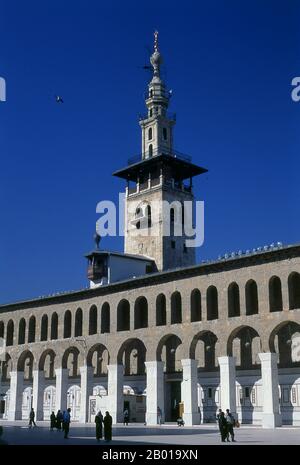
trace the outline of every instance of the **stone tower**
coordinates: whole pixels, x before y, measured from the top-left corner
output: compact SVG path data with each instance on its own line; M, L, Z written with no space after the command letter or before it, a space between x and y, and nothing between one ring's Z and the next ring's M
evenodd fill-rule
M140 156L129 159L127 167L113 174L127 180L125 207L125 253L145 256L154 259L158 270L162 270L195 265L195 248L186 246L187 236L185 232L185 226L191 219L191 214L185 207L187 201L191 205L194 199L192 188L192 177L203 173L207 170L191 163L191 158L174 150L173 145L173 130L176 120L175 116L168 113L168 109L171 93L167 90L160 73L160 68L163 60L158 48L158 33L155 31L154 52L150 59L153 70L153 76L148 86L146 100L147 114L139 119L142 132L142 152ZM184 183L188 178L189 184Z

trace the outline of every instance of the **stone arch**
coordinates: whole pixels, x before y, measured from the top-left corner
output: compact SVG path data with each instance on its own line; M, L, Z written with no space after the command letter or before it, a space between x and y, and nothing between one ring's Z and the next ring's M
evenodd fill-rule
M97 324L98 314L97 307L96 305L92 305L89 311L89 335L92 335L97 334Z
M117 309L117 331L121 331L130 330L130 305L128 301L129 300L123 299L119 302Z
M5 359L1 362L0 360L0 367L2 363L2 369L0 372L1 378L3 382L8 381L10 378L10 374L13 369L13 366L12 359L9 354L6 353L5 355Z
M36 320L35 316L31 316L29 320L28 335L28 343L33 343L35 342L36 330Z
M258 314L259 310L258 298L258 294L257 283L253 279L249 279L251 280L248 280L245 286L245 291L246 311L246 315L249 315Z
M191 317L191 322L194 322L201 321L202 317L201 310L201 293L199 289L193 289L191 293L190 300L191 312L190 319Z
M108 302L106 302L102 305L101 312L101 334L110 333L110 306Z
M48 315L44 314L42 317L41 324L41 333L40 340L43 341L47 341L48 337Z
M173 334L168 334L163 336L159 342L157 348L156 353L156 357L157 361L163 361L165 364L165 368L164 366L166 372L173 372L181 370L181 357L176 355L178 348L182 345L182 341L177 335Z
M51 340L57 340L58 338L58 314L55 312L54 312L51 317L51 335L50 333Z
M134 307L134 329L147 328L148 326L148 304L147 299L143 296L141 296L136 299Z
M206 370L211 370L216 369L217 365L216 354L216 344L218 340L217 336L212 332L208 330L202 330L194 336L190 345L189 352L189 358L198 360L198 367Z
M18 344L23 345L21 344L25 344L25 340L26 326L26 322L24 318L20 318L22 319L19 322L18 339Z
M278 276L274 276L270 278L269 283L269 302L270 312L274 312L281 311L283 310L282 289L281 282L280 278Z
M0 321L0 338L4 338L4 322L2 321Z
M289 309L292 310L296 309L300 309L300 274L296 272L293 272L289 275L288 279L288 283L289 303Z
M62 359L62 368L64 369L68 369L69 371L69 377L75 377L79 376L79 360L80 352L78 348L74 346L70 346L64 353Z
M87 366L90 366L94 368L94 376L100 376L108 373L107 367L110 361L110 356L107 347L100 343L97 343L90 348L87 355Z
M236 282L232 282L228 287L227 293L228 299L228 317L236 317L240 316L240 298L239 287L237 283Z
M75 317L75 330L74 334L76 338L77 337L82 336L83 326L83 313L81 308L79 308L76 310Z
M70 338L72 334L72 315L70 310L68 310L65 312L64 319L64 330L63 332L64 338Z
M179 291L176 291L172 293L171 298L171 324L175 324L182 323L182 302L181 295Z
M261 350L262 344L260 336L256 329L252 327L245 325L241 325L233 330L229 336L227 342L227 356L236 356L236 365L243 369L248 369L253 368L260 363L258 356L258 354Z
M21 354L18 359L17 364L17 370L23 372L24 374L24 379L31 380L33 376L34 361L34 357L31 351L27 350L26 350L21 353Z
M212 285L210 286L209 286L206 293L207 307L207 320L211 320L218 319L218 292L216 287Z
M147 352L144 342L137 338L131 338L123 342L118 352L117 359L118 363L124 365L124 375L144 375L145 371L146 352Z
M14 342L14 324L13 320L9 320L7 326L6 342L6 346L12 346Z
M156 326L162 326L166 325L166 298L164 294L162 293L158 295L156 299Z
M44 350L39 359L38 366L39 370L44 372L44 374L45 378L52 379L55 377L55 360L56 356L55 352L51 349Z
M300 324L294 321L284 321L277 325L272 331L269 338L269 345L270 351L278 353L279 357L279 366L284 367L300 366Z

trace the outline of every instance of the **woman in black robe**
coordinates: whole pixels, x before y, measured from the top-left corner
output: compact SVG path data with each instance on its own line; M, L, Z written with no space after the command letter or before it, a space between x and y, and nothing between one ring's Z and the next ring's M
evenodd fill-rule
M50 417L50 429L52 432L54 427L55 429L56 425L56 416L53 410Z
M106 441L110 441L112 438L112 418L109 413L107 410L103 421L104 425L104 437Z
M99 442L100 439L102 439L102 430L103 416L100 410L95 417L96 431L96 438Z

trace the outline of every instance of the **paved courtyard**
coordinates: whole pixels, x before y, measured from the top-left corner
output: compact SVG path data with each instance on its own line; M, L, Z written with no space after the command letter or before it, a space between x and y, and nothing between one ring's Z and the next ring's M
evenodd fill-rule
M219 432L216 425L204 425L192 427L179 427L170 424L154 427L147 427L141 424L134 424L127 427L119 426L113 428L113 439L109 444L110 446L117 445L176 445L214 445L221 444ZM86 425L75 423L71 425L70 432L70 436L68 440L63 438L63 433L56 431L50 432L48 423L44 422L38 422L38 426L32 429L28 428L27 423L19 421L15 422L0 421L4 428L3 439L12 445L59 445L63 444L70 445L108 445L103 441L97 442L94 435L95 431L93 424ZM259 445L272 444L300 444L300 427L285 427L268 430L248 425L235 430L237 443L233 444L223 443L227 448L230 445L240 444L248 445L255 444Z

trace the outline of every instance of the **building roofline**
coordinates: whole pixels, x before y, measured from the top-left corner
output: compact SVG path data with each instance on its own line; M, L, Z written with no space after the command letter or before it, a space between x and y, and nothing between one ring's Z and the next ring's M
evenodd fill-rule
M150 262L154 262L154 259L149 257L138 255L130 254L119 252L114 252L102 250L94 250L84 256L87 258L93 255L100 255L114 256L135 260L145 261Z
M300 256L300 243L295 244L273 249L272 250L256 252L232 258L217 260L182 268L177 268L160 272L156 272L149 274L112 283L95 288L91 288L61 293L33 299L0 305L0 313L4 313L7 311L20 310L47 305L65 303L111 294L125 290L148 286L165 282L176 279L194 277L192 276L212 274L233 269L276 261Z

